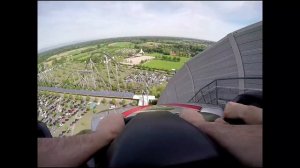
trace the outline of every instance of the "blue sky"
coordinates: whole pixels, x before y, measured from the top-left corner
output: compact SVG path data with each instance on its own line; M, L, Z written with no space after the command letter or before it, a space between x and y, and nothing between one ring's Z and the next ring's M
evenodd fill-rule
M83 2L76 1L72 2L54 1L38 1L38 50L66 43L73 42L114 37L135 36L166 36L187 37L207 40L218 41L227 34L231 32L251 24L262 20L262 2L260 1L200 1L166 1L162 2L158 1L154 2L142 1L119 1L115 2L111 1L91 1Z

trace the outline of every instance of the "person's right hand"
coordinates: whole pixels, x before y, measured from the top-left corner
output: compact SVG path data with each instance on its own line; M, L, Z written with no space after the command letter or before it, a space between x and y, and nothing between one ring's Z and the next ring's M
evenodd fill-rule
M262 118L262 109L251 105L245 105L233 102L228 102L225 107L224 112L224 118L236 119L237 118L244 120L245 123L248 124L261 124L263 123Z
M96 134L99 135L99 138L105 138L107 141L107 143L111 142L114 139L122 132L125 127L125 124L123 115L117 113L111 112L106 117L101 120L100 121L96 129Z
M214 139L222 146L226 149L245 165L253 167L262 167L262 125L231 125L225 122L222 118L218 118L215 122L206 122L200 112L189 110L181 112L180 117L197 127ZM245 107L245 105L230 102L226 105L225 112L225 117L230 118L240 118L251 124L255 123L259 123L259 121L262 121L262 114L257 113L262 111L262 109L250 107Z

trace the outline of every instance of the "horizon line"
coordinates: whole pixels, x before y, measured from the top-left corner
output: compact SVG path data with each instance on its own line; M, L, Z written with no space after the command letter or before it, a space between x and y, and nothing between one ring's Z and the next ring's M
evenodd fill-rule
M146 35L144 36L123 36L115 37L101 38L86 40L81 40L62 43L48 47L45 47L39 50L38 49L38 54L42 54L42 53L46 52L60 48L69 46L79 44L93 41L102 40L111 39L124 38L128 38L133 37L131 38L146 37L164 37L179 38L195 40L200 40L209 42L213 42L214 43L218 41L216 41L201 39L194 38L188 37L172 36L156 36ZM59 47L54 47L57 46ZM49 48L51 49L46 49ZM40 51L43 50L45 51Z

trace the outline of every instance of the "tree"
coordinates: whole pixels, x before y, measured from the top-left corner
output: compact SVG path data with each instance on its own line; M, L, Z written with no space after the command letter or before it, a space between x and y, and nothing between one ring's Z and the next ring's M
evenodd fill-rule
M120 105L125 106L127 104L126 100L123 99L120 103Z
M113 98L110 103L110 104L115 105L116 105L116 100Z
M134 87L132 83L128 83L130 84L127 84L127 88L128 90L132 90Z
M57 59L53 59L51 63L52 65L52 66L58 63L58 60Z
M43 63L39 64L40 66L40 70L43 71L45 70L44 64Z
M130 103L132 106L136 106L137 105L137 101L133 101Z
M157 88L158 87L154 86L150 89L150 95L155 95L153 96L157 95Z
M123 90L125 89L125 85L122 81L120 84L120 89Z
M117 89L118 89L116 85L112 85L112 89L113 91L117 91Z
M101 103L106 104L107 102L105 98L103 98L101 102Z

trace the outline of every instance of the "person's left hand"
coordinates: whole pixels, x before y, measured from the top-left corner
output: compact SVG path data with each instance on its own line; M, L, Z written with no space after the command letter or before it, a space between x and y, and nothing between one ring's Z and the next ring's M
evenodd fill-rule
M114 113L113 112L111 113L100 121L96 129L96 131L95 133L101 137L106 139L108 143L117 137L123 130L125 126L124 118L122 114Z
M199 127L199 124L203 124L203 123L205 124L206 122L204 118L200 113L195 110L187 109L185 109L178 115L182 118L193 125L197 127Z

